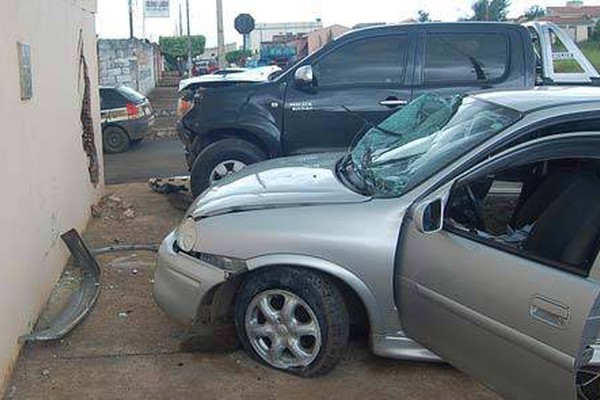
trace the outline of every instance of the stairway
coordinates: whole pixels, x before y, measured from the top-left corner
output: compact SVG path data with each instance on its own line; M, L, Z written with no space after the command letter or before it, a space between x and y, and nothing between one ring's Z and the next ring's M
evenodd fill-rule
M163 72L162 76L157 85L147 96L153 108L156 117L153 129L156 137L165 137L176 136L176 123L177 121L176 112L178 96L177 92L177 88L180 78L176 73L168 72Z

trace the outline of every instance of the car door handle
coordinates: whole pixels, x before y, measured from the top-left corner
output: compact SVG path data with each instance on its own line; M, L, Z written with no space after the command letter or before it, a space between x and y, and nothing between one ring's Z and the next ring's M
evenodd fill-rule
M568 325L570 318L570 309L569 307L558 302L536 294L531 300L530 307L530 315L535 319L548 324L561 328L565 327Z
M388 98L384 100L382 100L378 103L383 106L390 107L397 107L407 105L408 101L395 98Z

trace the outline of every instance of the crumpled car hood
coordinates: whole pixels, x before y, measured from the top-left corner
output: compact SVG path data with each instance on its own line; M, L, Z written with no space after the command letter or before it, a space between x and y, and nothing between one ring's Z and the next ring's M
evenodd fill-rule
M371 199L352 191L346 187L337 179L334 169L335 162L341 157L339 153L322 154L280 158L252 165L212 186L199 196L188 210L187 215L196 218L200 218L233 212L270 208L302 206L312 205L353 203L367 201Z

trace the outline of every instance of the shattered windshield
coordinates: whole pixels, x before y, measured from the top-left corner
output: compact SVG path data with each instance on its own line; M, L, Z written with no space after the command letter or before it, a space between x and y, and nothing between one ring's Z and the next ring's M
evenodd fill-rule
M518 120L522 114L517 111L471 97L456 96L447 98L434 94L424 94L385 120L380 125L369 130L350 154L355 173L362 179L367 192L373 197L396 197L405 193L459 157Z

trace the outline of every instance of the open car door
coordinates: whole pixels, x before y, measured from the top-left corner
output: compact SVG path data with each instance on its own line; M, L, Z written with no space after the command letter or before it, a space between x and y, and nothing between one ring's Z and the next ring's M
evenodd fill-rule
M396 300L404 331L411 337L450 363L481 381L508 399L577 399L576 373L595 356L592 344L598 333L600 319L599 282L589 277L590 268L597 262L600 227L600 181L597 174L600 163L600 135L561 135L520 146L482 163L454 182L449 182L416 202L407 215L398 244L395 281ZM494 219L504 218L514 225L509 235L491 226ZM506 217L495 215L489 207L495 204L513 207ZM512 242L520 231L526 232L517 244ZM469 201L474 206L469 218Z

